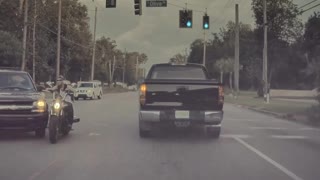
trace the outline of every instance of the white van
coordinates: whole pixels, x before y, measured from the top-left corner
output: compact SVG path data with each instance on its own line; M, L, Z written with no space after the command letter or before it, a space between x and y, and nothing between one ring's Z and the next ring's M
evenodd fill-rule
M74 96L76 101L77 100L80 98L86 99L88 98L93 99L97 99L95 98L101 99L103 94L101 85L101 81L99 84L99 81L80 81L77 86L75 96Z

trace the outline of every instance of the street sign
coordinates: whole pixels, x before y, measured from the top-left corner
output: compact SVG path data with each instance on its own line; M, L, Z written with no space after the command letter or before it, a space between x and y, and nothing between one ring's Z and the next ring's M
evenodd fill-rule
M106 8L116 8L116 0L106 0Z
M167 7L167 0L146 0L146 7Z

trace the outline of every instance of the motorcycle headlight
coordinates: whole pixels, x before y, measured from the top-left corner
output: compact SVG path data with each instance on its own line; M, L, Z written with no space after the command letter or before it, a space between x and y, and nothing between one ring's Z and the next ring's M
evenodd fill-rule
M54 109L56 109L56 110L60 109L61 105L60 102L55 102L54 105Z

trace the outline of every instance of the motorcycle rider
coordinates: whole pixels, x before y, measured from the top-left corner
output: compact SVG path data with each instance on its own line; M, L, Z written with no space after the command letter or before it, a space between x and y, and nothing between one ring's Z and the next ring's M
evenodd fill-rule
M64 82L65 80L65 78L61 75L60 75L57 80L57 82L55 86L51 88L46 88L46 90L51 91L52 91L59 94L60 96L64 97L68 91L70 91L74 92L74 90L71 86ZM66 105L65 109L64 109L69 121L72 122L74 117L73 99L73 98L68 95L65 99L64 102Z

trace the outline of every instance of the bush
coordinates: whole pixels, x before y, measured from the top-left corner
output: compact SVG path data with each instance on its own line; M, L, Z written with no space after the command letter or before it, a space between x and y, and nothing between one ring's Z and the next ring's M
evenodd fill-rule
M314 106L309 109L307 113L308 113L308 117L311 122L318 124L320 124L320 88L318 89L319 95L318 93L317 99L319 103L319 104Z

